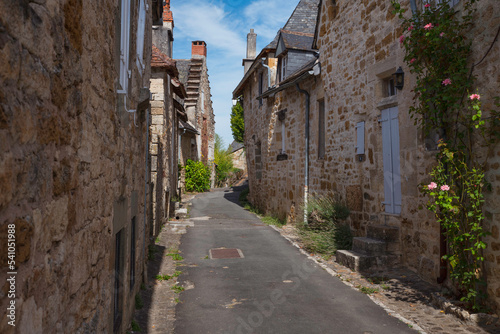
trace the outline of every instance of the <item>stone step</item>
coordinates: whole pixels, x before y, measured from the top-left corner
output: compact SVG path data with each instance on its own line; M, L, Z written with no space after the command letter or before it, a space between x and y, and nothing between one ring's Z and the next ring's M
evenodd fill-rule
M180 208L175 210L175 217L177 220L181 219L185 219L187 217L188 213L188 212L187 208Z
M391 226L385 225L367 225L367 237L369 238L387 242L399 242L399 228Z
M387 255L371 256L354 251L344 250L338 250L336 253L336 261L349 268L354 271L361 272L367 272L384 269L396 266L399 264L400 256L391 254Z
M354 237L353 240L353 251L368 255L375 256L384 254L386 250L386 242L365 237Z

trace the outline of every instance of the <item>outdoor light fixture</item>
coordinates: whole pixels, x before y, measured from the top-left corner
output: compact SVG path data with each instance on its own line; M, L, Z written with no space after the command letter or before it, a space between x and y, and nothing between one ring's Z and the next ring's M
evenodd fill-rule
M232 105L235 106L236 106L236 105L238 101L239 100L233 99L232 100Z
M402 90L404 86L404 73L402 69L402 67L399 67L395 73L393 73L394 85L398 90Z

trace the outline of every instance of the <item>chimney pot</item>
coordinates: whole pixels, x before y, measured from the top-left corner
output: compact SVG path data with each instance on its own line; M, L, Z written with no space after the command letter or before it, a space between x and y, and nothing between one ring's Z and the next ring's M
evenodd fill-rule
M192 44L192 57L197 56L202 56L206 57L207 55L207 50L206 43L203 41L193 41Z
M247 59L254 59L256 56L256 42L257 34L254 33L254 29L250 29L250 33L247 34Z

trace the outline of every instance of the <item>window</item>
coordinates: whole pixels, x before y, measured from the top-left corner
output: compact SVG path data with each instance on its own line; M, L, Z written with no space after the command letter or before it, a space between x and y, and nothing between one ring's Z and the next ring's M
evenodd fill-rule
M140 4L139 3L138 23L136 41L137 39L137 58L136 62L140 73L142 74L145 67L143 56L145 33L146 7L145 0L139 0Z
M117 92L126 94L128 91L128 80L130 75L129 66L129 53L130 31L130 0L121 0L121 25L120 54L120 63L119 82L121 89Z
M120 230L115 236L115 254L114 269L115 273L114 278L114 289L113 293L114 297L114 331L117 332L120 326L121 322L121 313L122 315L121 306L122 303L121 298L121 273L123 264L122 263L122 238L123 230Z
M133 289L135 285L135 273L136 251L136 217L133 217L131 223L131 237L130 242L131 240L130 255L130 290L134 290Z
M398 107L388 108L389 109L382 110L381 120L382 128L383 159L384 177L384 192L385 196L383 204L385 205L385 212L393 214L401 214L401 187L400 164L399 132L398 115Z
M318 159L324 159L325 155L325 106L324 99L318 101Z
M278 119L281 123L281 150L277 157L277 161L281 161L286 160L288 159L288 155L286 153L286 135L285 122L287 109L282 109L284 110L281 110L277 113L278 117Z
M287 55L285 55L285 56L279 59L278 70L279 77L278 75L279 82L280 81L282 81L286 79L287 58Z
M397 89L395 88L394 79L395 78L389 78L384 80L385 92L385 96L388 97L397 95Z
M259 180L262 178L262 169L261 150L261 144L259 141L256 145L255 150L255 157L254 161L256 173L256 179Z

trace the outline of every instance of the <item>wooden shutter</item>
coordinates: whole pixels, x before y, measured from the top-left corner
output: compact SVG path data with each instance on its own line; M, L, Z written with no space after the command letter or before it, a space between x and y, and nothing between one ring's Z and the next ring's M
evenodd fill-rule
M356 154L364 154L365 152L365 138L364 133L365 135L365 122L358 122L356 126L356 134L357 138L356 147Z
M398 111L397 107L387 109L383 110L381 119L382 127L383 157L384 177L384 192L385 196L383 204L385 204L385 210L387 213L400 214L401 210L401 187L400 164L399 130L398 117Z

